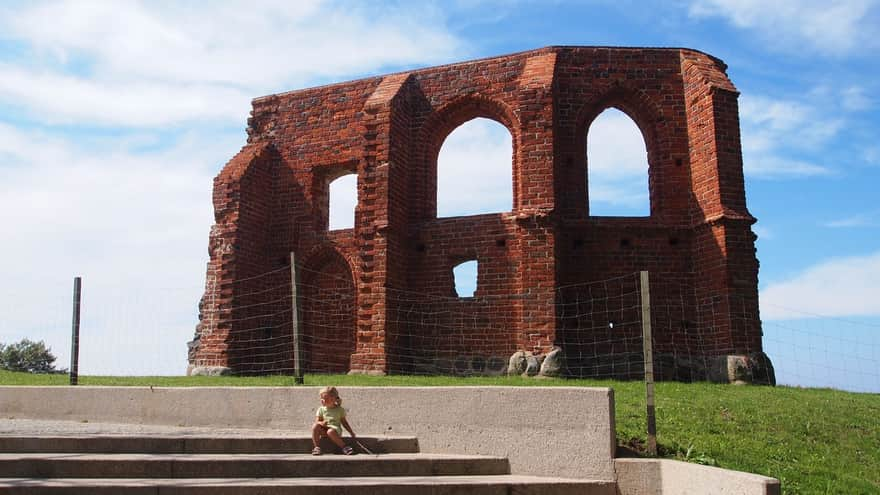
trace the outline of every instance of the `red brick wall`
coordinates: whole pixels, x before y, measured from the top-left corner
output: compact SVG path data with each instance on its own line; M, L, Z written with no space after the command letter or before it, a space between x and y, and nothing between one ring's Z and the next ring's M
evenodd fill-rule
M269 281L283 285L285 261L292 250L316 274L306 298L337 293L341 296L312 304L304 333L314 335L320 325L332 325L332 338L343 343L342 357L325 360L326 368L380 373L413 371L459 360L503 360L518 349L541 353L558 344L585 374L605 373L588 367L596 355L639 353L639 328L624 323L638 320L637 308L630 304L634 272L650 271L657 352L697 352L704 355L761 350L757 297L757 273L751 217L745 206L736 90L726 77L724 63L700 52L678 49L551 47L538 50L274 95L255 100L247 147L220 172L215 185L215 224L206 292L207 316L194 363L228 365L241 372L284 371L291 365L285 337L276 335L275 357L249 358L239 341L255 346L261 336L235 318L247 297ZM493 119L509 129L513 143L511 170L513 201L510 211L466 217L436 219L437 157L447 135L475 116ZM612 106L630 115L642 132L648 152L651 216L640 218L590 217L586 153L586 135L595 117ZM327 183L344 173L357 173L359 198L353 230L327 232ZM473 298L456 298L451 268L466 260L478 260L477 292ZM283 326L285 301L279 300L266 325ZM322 353L316 337L307 352L312 356ZM607 307L610 300L626 301L612 311ZM279 275L247 279L276 269Z
M319 254L307 263L300 271L300 281L298 288L302 295L299 299L301 303L301 316L303 323L303 331L302 340L304 368L316 372L347 373L351 367L351 357L355 350L356 339L355 326L356 309L355 304L355 289L350 268L347 262L334 251L327 251ZM359 335L360 340L365 340L367 336Z

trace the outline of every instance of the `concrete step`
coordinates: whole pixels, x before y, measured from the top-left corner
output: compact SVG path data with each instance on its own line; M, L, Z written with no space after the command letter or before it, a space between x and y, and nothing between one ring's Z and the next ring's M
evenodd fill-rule
M38 453L11 454L0 454L0 477L7 478L222 478L342 477L389 476L499 475L510 474L508 458L470 455L410 454L355 455L351 456L335 455L316 456L301 454L120 454Z
M14 495L66 495L73 494L114 495L122 493L129 495L356 495L575 495L616 495L616 483L609 481L577 480L506 475L488 476L374 477L328 478L319 477L303 478L271 478L249 479L234 478L186 479L88 479L80 478L58 479L0 479L0 493Z
M313 447L311 437L279 437L195 435L180 436L142 435L38 435L32 436L0 435L0 453L38 452L55 453L210 453L309 453ZM414 453L419 452L418 440L414 437L357 437L357 440L374 453ZM331 453L334 449L333 445L326 440L322 445ZM346 442L358 449L353 443L350 438L346 437Z

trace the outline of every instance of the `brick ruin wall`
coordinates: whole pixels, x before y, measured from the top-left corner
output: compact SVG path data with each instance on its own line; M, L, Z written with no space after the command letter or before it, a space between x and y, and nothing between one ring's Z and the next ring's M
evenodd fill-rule
M644 270L651 272L651 306L664 309L651 315L657 355L695 354L705 357L762 352L757 286L758 265L751 226L756 221L746 210L736 91L719 59L688 49L549 47L544 49L272 95L254 100L246 144L214 181L215 224L210 233L208 274L201 321L190 354L190 366L225 367L239 373L279 372L292 369L291 333L281 317L290 288L289 253L293 251L302 270L304 336L332 333L333 350L323 349L319 338L306 345L306 371L377 373L415 372L425 363L464 355L498 361L520 350L541 354L559 345L582 375L620 375L611 363L603 370L576 365L590 356L611 355L622 361L641 353L640 326L621 330L632 337L610 342L601 331L612 317L598 309L595 288L584 283L613 280ZM446 137L458 126L480 116L505 125L513 139L511 212L437 219L437 156ZM629 218L590 216L587 184L586 139L591 122L608 107L625 112L641 130L648 151L650 216ZM351 172L357 174L358 201L353 229L328 230L329 182ZM452 267L465 260L478 260L477 290L473 298L455 298ZM439 315L414 327L405 316L417 306L424 314ZM613 319L636 322L638 307L621 309ZM608 292L635 291L626 281Z

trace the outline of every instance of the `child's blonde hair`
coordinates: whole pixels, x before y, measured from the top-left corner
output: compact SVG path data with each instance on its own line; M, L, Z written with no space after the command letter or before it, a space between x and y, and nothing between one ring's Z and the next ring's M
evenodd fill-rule
M319 393L319 397L327 394L336 399L335 401L337 406L341 405L342 401L336 388L332 386L328 386L321 389Z

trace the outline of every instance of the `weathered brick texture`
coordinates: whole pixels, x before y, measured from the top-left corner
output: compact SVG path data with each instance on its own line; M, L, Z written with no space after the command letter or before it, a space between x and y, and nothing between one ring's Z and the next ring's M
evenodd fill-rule
M574 364L592 355L640 353L638 327L621 330L626 339L610 341L599 330L614 322L595 302L612 296L582 284L615 279L646 269L651 273L652 303L662 309L653 316L656 352L674 354L685 348L704 356L761 352L753 217L746 210L736 91L719 59L688 49L550 47L537 50L267 96L254 100L247 144L214 180L214 215L200 343L191 357L191 365L229 367L244 374L288 370L291 366L290 331L284 324L284 293L289 290L288 252L295 252L302 268L303 313L307 370L374 373L415 371L426 361L459 359L504 360L517 349L541 353L559 344ZM437 219L437 157L444 140L456 127L478 116L496 120L511 132L513 147L511 168L513 200L510 212ZM591 122L610 106L625 112L640 128L648 150L650 217L591 217L588 202L586 140ZM358 201L353 229L328 231L328 184L339 176L357 173ZM455 298L451 268L465 260L479 261L478 288L474 298ZM617 321L637 320L636 308L621 308ZM416 309L423 316L416 326L410 317Z

